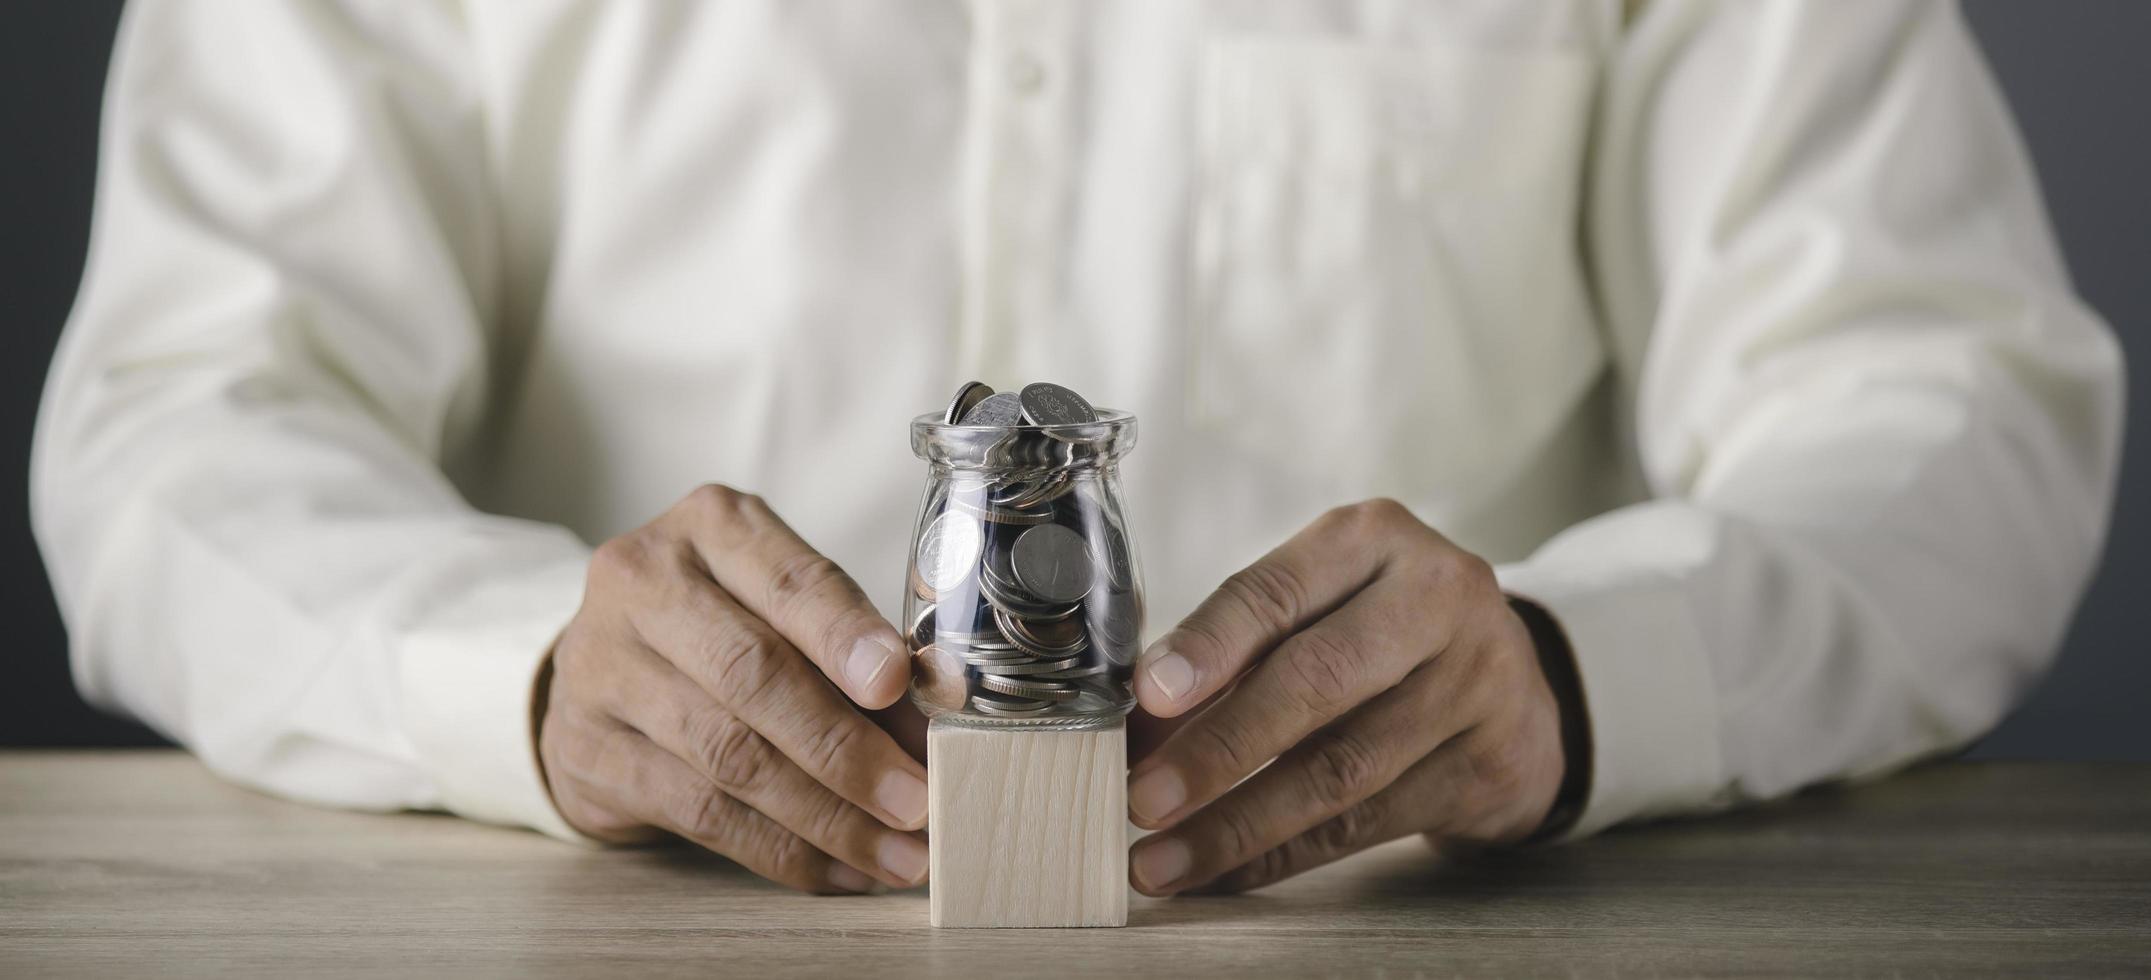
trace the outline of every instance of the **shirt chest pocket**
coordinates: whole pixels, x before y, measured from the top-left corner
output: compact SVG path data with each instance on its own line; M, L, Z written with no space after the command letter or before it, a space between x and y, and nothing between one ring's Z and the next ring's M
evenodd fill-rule
M1190 423L1331 494L1392 494L1439 511L1464 507L1497 490L1553 432L1597 374L1604 358L1577 261L1577 201L1593 69L1582 54L1509 55L1338 42L1228 38L1206 43L1198 83L1199 158L1191 254Z

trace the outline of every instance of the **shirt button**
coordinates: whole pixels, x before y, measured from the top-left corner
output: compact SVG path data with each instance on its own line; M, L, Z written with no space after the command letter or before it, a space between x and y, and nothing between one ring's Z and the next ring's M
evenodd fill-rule
M1012 90L1023 95L1035 94L1043 88L1046 80L1046 69L1036 57L1028 53L1017 53L1009 58L1007 66L1007 81Z

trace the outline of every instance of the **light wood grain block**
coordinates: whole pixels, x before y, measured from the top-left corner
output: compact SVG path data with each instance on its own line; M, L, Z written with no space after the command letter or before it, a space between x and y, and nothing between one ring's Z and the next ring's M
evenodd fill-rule
M1030 731L974 727L936 720L929 731L930 922L939 927L1123 926L1128 905L1125 723L1088 731Z

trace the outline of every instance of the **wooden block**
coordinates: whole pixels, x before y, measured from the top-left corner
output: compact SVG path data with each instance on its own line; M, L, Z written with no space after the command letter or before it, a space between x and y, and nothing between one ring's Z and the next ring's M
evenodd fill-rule
M1126 725L1117 719L1109 728L1078 731L1030 731L977 727L936 719L929 729L929 823L931 924L938 927L1050 927L1126 925L1127 896Z

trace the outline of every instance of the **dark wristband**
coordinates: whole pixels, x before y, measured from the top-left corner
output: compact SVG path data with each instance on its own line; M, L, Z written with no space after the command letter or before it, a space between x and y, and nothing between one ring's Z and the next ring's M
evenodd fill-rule
M1541 826L1522 843L1534 844L1560 837L1574 826L1588 800L1592 773L1592 745L1588 713L1571 644L1557 620L1539 604L1512 594L1508 601L1530 633L1543 674L1559 706L1561 739L1564 752L1564 773L1554 802Z

